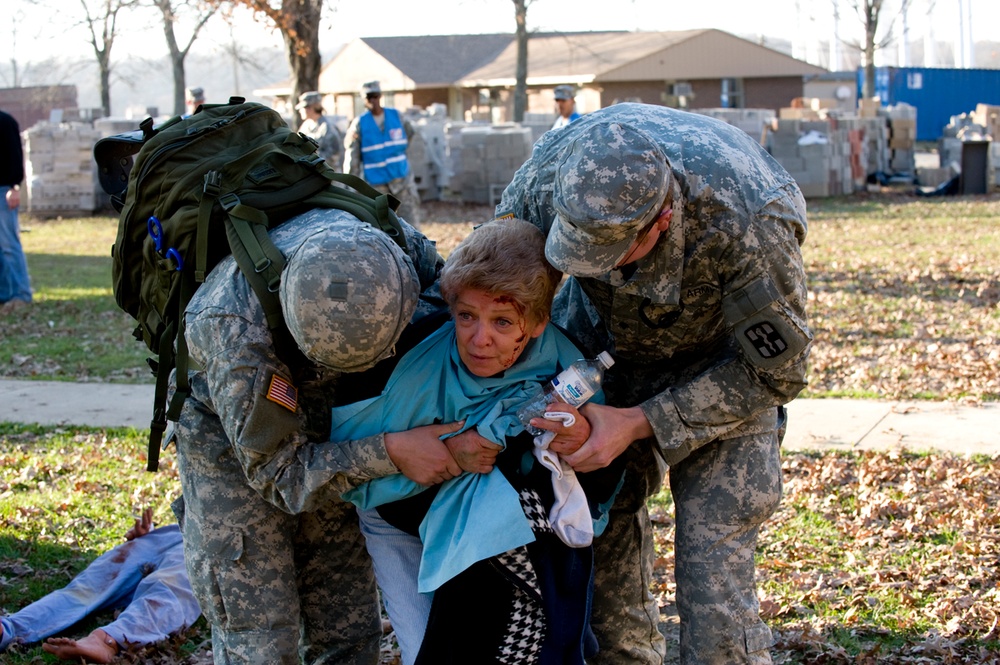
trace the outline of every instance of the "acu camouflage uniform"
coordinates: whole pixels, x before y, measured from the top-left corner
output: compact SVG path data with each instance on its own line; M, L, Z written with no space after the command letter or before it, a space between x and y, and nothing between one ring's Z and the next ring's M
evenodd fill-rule
M343 141L339 131L332 120L328 116L320 115L318 119L306 118L299 127L299 131L317 142L317 153L336 171L340 172L343 165Z
M504 193L495 215L528 219L549 233L546 251L552 264L572 274L553 305L553 321L571 331L591 357L607 348L616 359L604 385L610 406L640 406L656 438L634 442L627 451L628 480L612 511L612 521L604 535L595 541L597 571L593 623L602 651L592 663L661 663L665 645L657 630L659 611L650 594L653 548L645 498L660 489L666 464L676 512L676 599L681 622L681 663L770 663L771 632L759 618L753 557L760 525L775 511L781 499L780 445L786 404L804 388L808 350L812 337L806 323L806 281L799 247L806 237L806 204L792 178L746 132L704 116L643 104L620 104L589 114L564 129L544 135ZM672 205L673 218L650 254L624 269L614 269L641 228L654 219L665 203ZM581 229L603 235L601 244L573 245ZM622 199L632 200L632 222ZM658 197L642 190L660 188Z
M381 625L374 577L353 506L338 498L347 488L398 471L387 455L382 434L353 442L329 442L330 412L339 372L308 360L290 368L277 354L261 305L231 257L219 263L193 297L186 311L187 340L192 358L200 368L191 373L192 396L186 401L176 429L179 465L185 508L183 523L187 568L203 611L212 626L215 663L295 664L300 663L377 663ZM397 319L403 292L415 296L420 287L408 288L399 266L412 270L406 260L373 262L369 243L393 241L340 210L315 210L295 218L270 233L276 245L290 260L283 274L282 290L306 239L319 233L338 233L346 248L336 253L323 246L328 262L327 284L319 284L346 313L318 330L297 332L295 327L319 312L300 308L298 319L290 319L286 298L300 295L281 292L287 322L306 357L343 350L340 366L348 369L353 350L345 344L361 335L351 331L353 313L360 317L352 325L390 325L383 344L391 347L393 314L378 308L395 303ZM424 284L434 281L439 260L432 243L405 224L410 251ZM310 290L310 277L299 275L295 282ZM390 348L376 350L381 357L391 354ZM360 350L358 354L373 359L375 354ZM291 384L298 395L281 387ZM374 303L366 309L358 300Z

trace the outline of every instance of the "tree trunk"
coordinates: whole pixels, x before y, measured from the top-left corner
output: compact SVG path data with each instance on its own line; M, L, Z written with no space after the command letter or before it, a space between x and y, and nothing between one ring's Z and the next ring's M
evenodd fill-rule
M299 0L300 12L293 16L289 16L291 30L282 30L293 86L290 100L293 105L302 93L319 89L319 76L322 64L319 46L319 27L322 1L318 0ZM292 114L293 127L298 128L302 119L296 114Z
M528 36L526 24L527 0L513 0L515 7L517 54L516 63L516 79L513 104L513 120L519 123L523 121L527 106L527 90L526 83L528 67Z
M322 11L323 0L283 0L280 7L276 8L267 0L232 0L232 2L246 6L257 12L263 13L282 33L286 55L291 73L292 87L290 102L292 106L302 93L318 89L321 64L321 56L319 48L319 29ZM302 122L296 113L291 119L294 129ZM222 4L224 0L209 0L215 6Z
M865 73L862 93L864 99L869 99L875 96L875 73L874 56L876 48L876 36L882 4L882 0L865 0L864 6L865 12L865 33L864 56Z

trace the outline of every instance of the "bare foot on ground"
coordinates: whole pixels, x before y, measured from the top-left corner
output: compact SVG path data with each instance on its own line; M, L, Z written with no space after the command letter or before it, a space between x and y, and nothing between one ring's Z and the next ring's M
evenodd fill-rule
M118 651L118 643L101 629L96 629L86 637L79 640L75 640L68 638L49 638L42 645L43 650L65 660L77 660L82 658L87 662L107 664L113 661Z

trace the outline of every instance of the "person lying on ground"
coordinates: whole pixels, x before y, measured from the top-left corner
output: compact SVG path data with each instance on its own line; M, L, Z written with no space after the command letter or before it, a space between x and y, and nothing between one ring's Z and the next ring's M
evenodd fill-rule
M189 627L199 618L201 612L190 585L184 563L181 533L177 524L153 528L152 509L146 508L125 536L126 542L100 556L66 586L47 595L13 614L0 617L0 651L4 651L13 643L30 644L48 638L42 645L43 650L61 659L109 664L126 644L151 644ZM52 637L87 618L105 610L122 610L113 621L94 630L84 638Z

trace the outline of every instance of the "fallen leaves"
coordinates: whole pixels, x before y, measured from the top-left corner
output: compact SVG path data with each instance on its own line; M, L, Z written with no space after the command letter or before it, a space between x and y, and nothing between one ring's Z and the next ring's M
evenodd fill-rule
M762 615L773 628L778 642L772 652L775 663L1000 663L1000 512L1000 456L988 459L939 454L921 455L895 451L850 453L796 453L783 455L785 496L781 507L762 529L758 550L758 575ZM673 524L654 524L658 553L662 562L673 561ZM660 588L661 606L671 607L675 588L671 585ZM673 580L672 572L657 566L658 577Z

